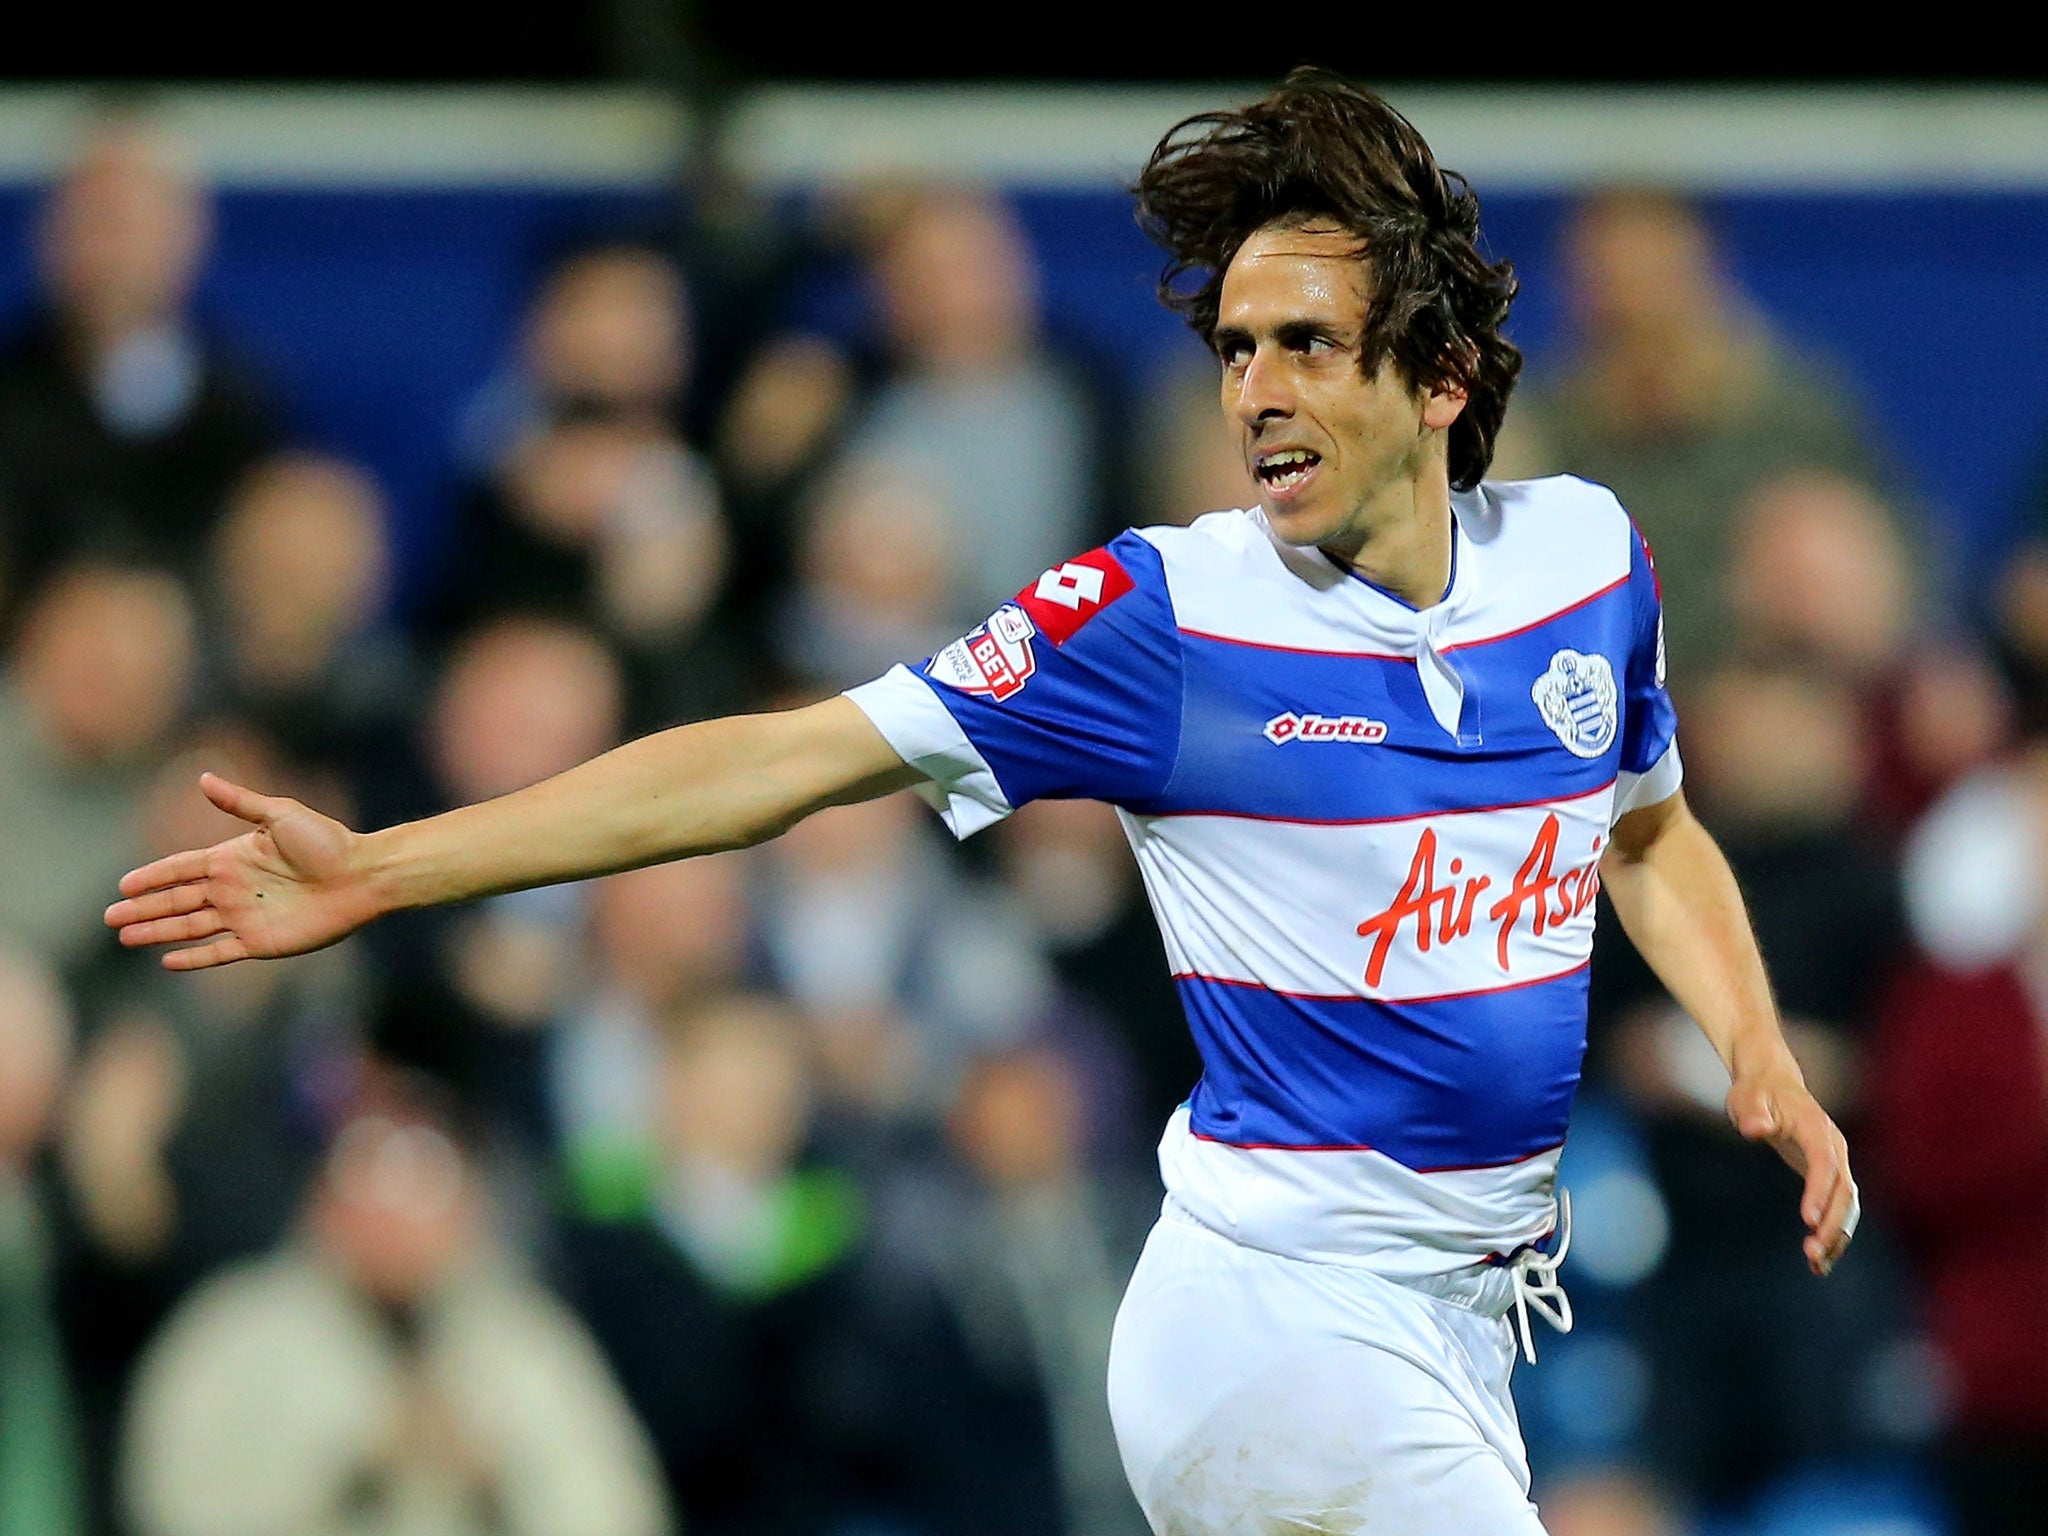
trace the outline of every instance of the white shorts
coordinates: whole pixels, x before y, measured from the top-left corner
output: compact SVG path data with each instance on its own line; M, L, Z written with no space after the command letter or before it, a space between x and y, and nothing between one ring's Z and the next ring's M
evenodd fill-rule
M1169 1202L1135 1270L1117 1318L1109 1366L1110 1407L1125 1468L1144 1513L1159 1536L1400 1532L1407 1536L1540 1536L1525 1452L1508 1387L1515 1353L1508 1322L1351 1267L1291 1259L1236 1244L1196 1223Z

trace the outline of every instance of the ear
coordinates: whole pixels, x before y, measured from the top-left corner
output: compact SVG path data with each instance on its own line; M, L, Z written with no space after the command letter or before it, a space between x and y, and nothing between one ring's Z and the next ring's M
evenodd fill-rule
M1449 428L1460 416L1468 400L1468 391L1462 386L1446 384L1433 387L1423 396L1422 425L1429 429L1442 430Z

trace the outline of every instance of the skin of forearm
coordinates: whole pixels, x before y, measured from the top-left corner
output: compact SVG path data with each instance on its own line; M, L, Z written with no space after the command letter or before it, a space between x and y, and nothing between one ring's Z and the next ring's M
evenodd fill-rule
M1626 933L1674 998L1699 1025L1735 1079L1776 1071L1798 1072L1781 1029L1767 978L1737 883L1723 853L1677 796L1623 818L1601 870L1602 884Z
M842 698L797 711L724 718L675 728L637 739L545 781L501 797L365 836L360 856L380 914L606 874L681 857L743 847L772 838L815 810L904 788L916 779L857 708Z

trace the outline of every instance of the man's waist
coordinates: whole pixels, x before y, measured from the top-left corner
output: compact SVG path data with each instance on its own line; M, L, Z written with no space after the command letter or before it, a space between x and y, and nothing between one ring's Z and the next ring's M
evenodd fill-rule
M1369 1149L1299 1150L1229 1146L1193 1135L1185 1106L1170 1121L1159 1150L1169 1213L1233 1242L1284 1257L1363 1269L1473 1311L1497 1315L1511 1305L1512 1289L1503 1260L1545 1236L1555 1224L1556 1149L1502 1167L1419 1173Z

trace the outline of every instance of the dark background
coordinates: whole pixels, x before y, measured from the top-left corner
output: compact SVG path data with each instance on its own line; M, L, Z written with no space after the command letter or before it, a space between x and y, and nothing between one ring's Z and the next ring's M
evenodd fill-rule
M2038 50L1999 46L1984 30L1858 27L1852 39L1818 29L1803 41L1777 28L1766 36L1719 17L1717 32L1654 36L1640 23L1563 30L1555 17L1524 13L1452 23L1442 10L1411 18L1346 8L1229 9L1202 23L1191 8L1134 4L963 10L934 6L799 6L765 17L759 6L672 0L508 0L486 5L369 0L344 7L195 18L190 7L130 8L116 23L94 8L38 15L33 43L12 43L0 63L0 81L581 82L657 79L710 90L765 79L832 81L1199 81L1265 79L1310 60L1371 81L1534 83L1896 81L2038 82L2048 78Z

